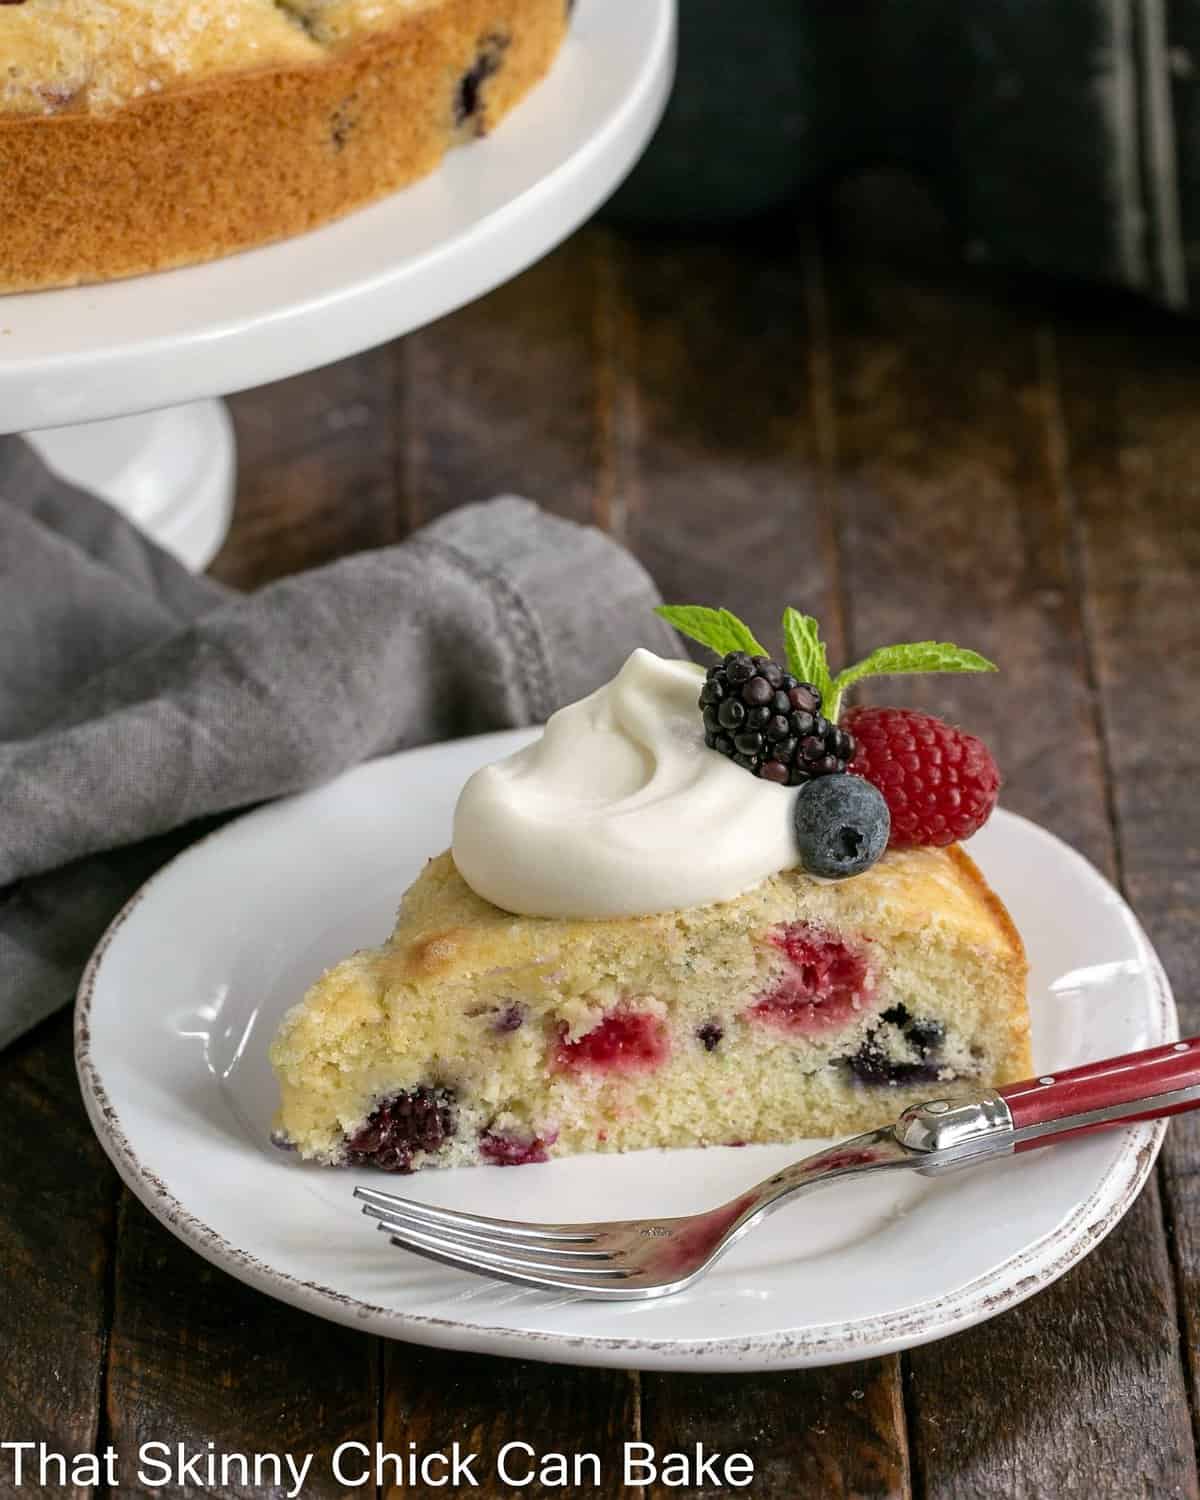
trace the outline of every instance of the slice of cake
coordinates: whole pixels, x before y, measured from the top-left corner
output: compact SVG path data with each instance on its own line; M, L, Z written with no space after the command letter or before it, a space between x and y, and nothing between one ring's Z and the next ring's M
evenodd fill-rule
M827 884L796 870L773 875L731 901L639 918L581 921L513 916L472 892L446 852L430 862L405 897L394 932L384 947L357 953L327 972L285 1020L271 1053L283 1095L277 1128L303 1156L328 1163L372 1164L394 1171L482 1162L517 1164L574 1152L786 1140L869 1129L954 1081L1001 1082L1030 1074L1023 947L1006 913L969 858L958 847L889 853L860 878Z
M404 898L391 939L331 968L285 1018L270 1054L282 1089L276 1138L310 1160L400 1170L475 1163L516 1165L576 1152L788 1140L866 1130L954 1084L1003 1083L1031 1072L1023 946L1004 908L955 839L976 829L993 807L999 777L980 742L922 715L836 721L841 679L830 680L814 625L808 658L792 632L788 672L771 662L748 634L711 671L637 651L610 685L554 716L537 743L471 778L457 805L453 850L431 860ZM915 660L971 671L990 665L955 648L920 643ZM859 744L843 723L861 721L867 776L853 774Z

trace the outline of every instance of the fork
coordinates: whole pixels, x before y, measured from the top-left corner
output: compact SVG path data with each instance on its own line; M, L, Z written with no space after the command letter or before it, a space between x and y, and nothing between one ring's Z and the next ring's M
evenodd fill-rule
M355 1187L354 1195L394 1245L457 1269L523 1285L599 1300L646 1300L674 1294L691 1284L753 1226L798 1194L854 1174L911 1170L930 1177L1103 1129L1186 1111L1200 1106L1200 1038L1194 1038L993 1089L952 1093L907 1108L894 1123L821 1150L784 1169L715 1209L683 1216L566 1224L517 1222L429 1205L369 1187Z

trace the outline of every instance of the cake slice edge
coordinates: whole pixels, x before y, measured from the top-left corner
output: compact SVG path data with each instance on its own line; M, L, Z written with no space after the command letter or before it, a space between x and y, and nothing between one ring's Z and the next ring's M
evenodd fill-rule
M330 1164L374 1164L393 1171L482 1162L509 1165L584 1151L765 1141L850 1133L887 1122L908 1104L964 1084L1008 1082L1031 1072L1024 949L1008 912L965 851L957 847L890 853L862 877L833 884L787 870L729 902L647 917L585 922L516 917L480 899L463 883L448 853L431 860L406 894L390 940L335 964L285 1017L270 1054L282 1089L277 1135L307 1158Z

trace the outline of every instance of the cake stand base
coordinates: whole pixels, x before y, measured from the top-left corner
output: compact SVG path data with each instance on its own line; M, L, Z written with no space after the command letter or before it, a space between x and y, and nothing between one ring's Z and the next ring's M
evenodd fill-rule
M204 400L153 412L25 434L46 463L64 479L101 495L189 568L202 571L219 550L230 526L235 484L235 443L230 416L221 400Z

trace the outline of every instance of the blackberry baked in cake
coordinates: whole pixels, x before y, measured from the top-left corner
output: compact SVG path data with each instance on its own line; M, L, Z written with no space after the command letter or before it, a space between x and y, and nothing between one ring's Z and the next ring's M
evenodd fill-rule
M0 0L0 292L96 281L204 260L304 231L429 173L450 146L487 132L546 72L565 36L567 0Z
M521 1164L576 1152L777 1141L866 1130L955 1083L1003 1083L1031 1072L1023 945L1005 909L956 840L977 828L993 808L999 777L981 742L923 714L866 709L836 721L843 679L830 680L814 627L808 647L792 631L787 671L712 611L677 614L679 626L728 650L712 670L638 651L609 685L552 717L538 742L470 778L457 805L453 849L432 859L404 897L393 933L381 947L356 953L327 972L286 1016L270 1052L282 1093L275 1138L313 1161L403 1170L474 1163ZM879 670L978 669L989 664L955 648L920 642Z

